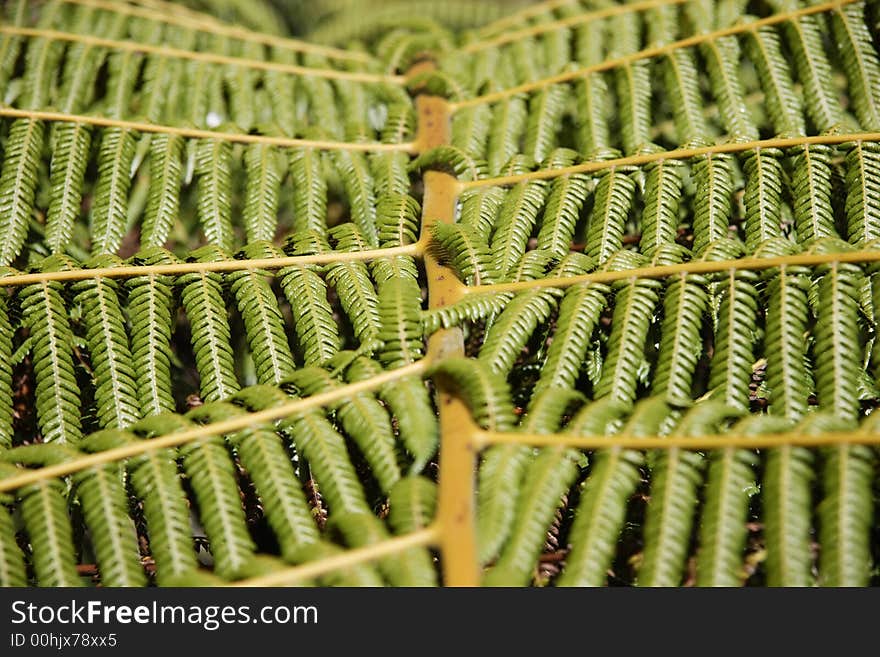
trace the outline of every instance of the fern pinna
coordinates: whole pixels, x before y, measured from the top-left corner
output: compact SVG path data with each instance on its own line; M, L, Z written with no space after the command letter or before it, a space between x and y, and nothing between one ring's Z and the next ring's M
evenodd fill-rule
M304 41L280 36L267 4L233 16L248 29L203 16L98 0L19 0L3 6L0 37L0 585L222 585L229 582L337 585L866 585L876 583L874 504L880 360L880 65L878 13L865 0L740 2L578 0L538 4L494 23L463 3L429 20L390 29L381 12L357 25L330 17ZM362 555L340 570L322 564L350 547ZM244 11L210 0L216 11Z

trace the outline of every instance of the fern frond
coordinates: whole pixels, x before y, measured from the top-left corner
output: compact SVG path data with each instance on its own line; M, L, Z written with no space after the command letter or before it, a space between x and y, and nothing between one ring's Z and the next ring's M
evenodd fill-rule
M408 277L395 277L382 284L378 297L378 310L380 321L380 327L377 337L383 344L377 359L387 368L394 368L417 361L423 356L424 350L419 311L421 307L421 292L417 279Z
M351 261L331 264L326 267L326 281L335 288L343 310L349 319L356 337L362 346L372 348L381 329L381 321L378 309L378 297L364 262ZM352 224L343 224L335 228L336 234L344 239L348 237L352 242L362 241L360 235ZM358 250L354 248L346 248L346 242L340 241L339 250Z
M65 303L63 286L57 281L45 281L23 287L19 293L23 324L29 327L32 343L34 373L36 380L35 403L38 424L44 441L76 444L82 437L80 421L80 390L76 378L73 361L74 338L67 309ZM67 263L58 256L52 256L44 261L41 270L54 271L67 268Z
M536 223L538 214L544 204L545 188L543 180L527 183L520 183L508 191L502 204L495 231L490 240L490 250L494 255L495 266L503 281L508 278L512 269L525 252L528 240Z
M230 174L232 151L230 143L217 139L206 139L197 141L196 152L196 171L198 186L198 218L203 232L208 242L228 252L233 249L233 232L231 214L231 179Z
M323 415L315 411L301 414L283 422L282 427L292 437L295 447L308 462L310 471L317 482L322 496L327 501L332 512L370 513L362 486L350 461L344 438L335 429Z
M111 127L103 130L98 158L98 174L97 183L94 191L90 230L92 239L92 255L116 253L121 243L126 228L128 198L131 182L132 166L135 155L135 133L128 129Z
M141 244L142 248L163 247L175 223L179 219L180 191L182 180L182 163L181 159L184 143L178 135L156 134L150 138L150 189L141 231Z
M717 102L723 125L732 139L739 138L753 140L758 138L758 130L750 118L749 111L745 103L739 72L740 49L735 36L724 36L701 44L700 51L707 70L713 94Z
M362 153L341 150L337 150L332 153L333 161L340 174L351 211L352 220L361 232L369 246L373 248L378 247L378 237L376 229L376 212L372 178L366 158Z
M652 395L664 395L670 404L685 405L691 401L693 380L698 360L702 357L701 340L701 330L704 318L708 310L709 301L705 278L683 274L667 279L663 302L663 318L660 331L661 338L656 366L653 374Z
M871 545L871 531L874 507L872 491L876 458L871 449L865 446L839 445L822 450L823 461L822 476L823 497L818 507L820 553L819 564L819 581L821 585L834 587L851 586L868 586L872 566ZM841 423L844 430L850 428L849 423Z
M568 174L555 178L551 183L543 213L537 238L537 247L548 251L556 258L560 259L569 252L581 209L589 193L590 187L590 178L584 174ZM574 155L572 151L568 164L574 161Z
M451 143L464 152L479 155L485 152L492 119L492 110L490 105L485 104L463 108L453 115L451 126Z
M376 217L379 245L383 247L401 246L417 242L419 237L420 205L413 197L404 192L395 192L389 191L378 195L376 209Z
M262 501L266 518L279 542L282 555L286 558L304 544L316 542L319 538L318 530L282 440L270 427L241 431L230 438Z
M731 214L732 197L734 188L732 158L725 154L710 154L696 159L692 171L695 184L695 196L693 204L693 222L692 227L694 236L693 253L698 255L704 252L708 245L728 236Z
M506 195L506 190L499 187L489 186L466 190L459 196L460 210L459 223L473 230L483 239L488 241L489 236L497 223L497 218L502 204Z
M496 319L484 340L479 353L479 359L495 372L505 375L509 374L521 352L536 329L544 323L556 307L556 301L561 295L558 290L551 288L526 291L514 297Z
M14 416L13 409L13 340L15 329L10 312L10 299L4 294L0 294L0 450L11 448L14 436L13 425Z
M91 131L88 126L76 123L64 123L55 126L52 138L54 144L52 161L50 167L50 200L46 220L46 241L52 253L62 253L70 242L76 221L79 216L83 193L85 171L88 161L91 142Z
M833 153L832 148L826 145L808 145L793 150L797 154L793 161L792 181L793 209L796 230L799 242L806 243L825 237L837 237L834 224L834 214L832 204L832 175L831 160Z
M703 478L704 457L700 454L675 448L663 449L654 462L652 468L651 503L647 509L644 530L644 556L639 570L638 581L639 586L676 586L680 583L694 519L698 490ZM716 432L725 421L740 413L720 402L707 401L695 406L686 413L672 435L678 436L703 435Z
M608 395L623 402L631 402L635 399L639 370L644 360L645 348L645 337L659 299L659 290L663 286L659 281L648 279L635 279L614 286L615 292L611 334L608 343L608 354L602 368L602 373L595 390L596 398Z
M128 516L128 502L120 468L114 464L80 472L73 476L74 493L79 500L95 551L102 584L109 587L130 586L142 586L146 584L146 577L140 562L135 526Z
M781 49L780 39L775 26L766 26L746 33L745 46L746 53L755 66L764 95L766 109L776 133L805 134L805 125L800 101L794 90L788 66Z
M398 481L389 493L389 522L396 534L404 534L413 532L431 525L435 516L437 501L437 485L432 481L420 476L409 476Z
M780 160L781 152L776 149L755 149L742 155L742 166L745 177L745 186L743 200L745 208L745 241L747 250L754 251L767 240L782 237L782 210L783 172Z
M579 151L586 156L590 156L594 153L603 151L611 146L610 131L607 119L607 100L608 94L607 85L601 73L592 73L577 80L575 84L575 92L576 104L581 109L576 118L576 141Z
M639 451L610 448L599 450L593 455L590 472L582 486L580 499L570 533L571 552L568 556L566 566L558 582L559 586L599 586L606 583L608 569L611 564L619 535L624 523L629 499L642 479L641 469L645 458ZM579 427L578 435L607 434L627 411L627 405L605 398L585 407L569 426ZM670 413L669 407L661 397L650 397L641 401L635 406L620 435L635 436L656 435ZM586 426L580 416L602 417L600 425Z
M81 305L83 322L86 329L86 337L95 384L95 399L99 423L104 428L125 428L140 417L132 356L126 331L126 324L119 299L119 284L115 279L106 278L81 280L73 286L76 302ZM105 256L89 262L87 266L96 267L113 266L119 263L113 257Z
M220 401L238 391L240 387L235 374L230 329L223 294L222 277L214 272L197 272L183 275L177 280L181 290L180 299L190 323L192 348L200 378L200 395L204 401ZM223 257L215 246L206 246L193 252L190 260L207 262Z
M697 583L701 586L739 586L743 580L743 556L747 533L746 524L749 500L749 489L755 486L755 474L753 469L758 461L757 455L751 450L726 448L710 452L705 495L705 502L700 521L698 554L697 559ZM732 432L753 433L760 432L762 426L772 426L773 420L761 423L761 417L749 417L734 425Z
M461 181L476 180L485 176L488 166L486 162L455 146L441 145L426 151L422 153L409 164L410 171L415 171L427 169L437 169L446 171L454 175Z
M533 394L537 395L542 391L549 388L567 388L573 386L579 375L593 331L607 302L607 297L610 291L606 285L588 283L569 287L560 303L555 332Z
M23 587L28 585L28 581L23 554L17 543L16 536L16 524L12 515L14 511L12 505L13 500L3 499L0 503L0 586L7 587ZM0 470L0 475L5 476L17 473L15 468L4 463Z
M716 294L718 307L715 331L714 351L710 364L709 387L715 396L731 407L749 409L749 386L751 381L753 358L753 344L755 340L758 309L757 291L754 286L756 275L745 270L729 271L724 279L718 280Z
M636 185L632 178L624 172L613 167L600 175L594 194L594 205L590 215L587 233L587 254L593 258L601 265L614 253L621 248L627 216L632 205Z
M333 318L333 312L327 300L327 286L321 277L309 267L289 267L281 270L278 275L281 282L281 288L291 307L295 331L304 362L308 365L318 365L332 357L339 349L341 343L337 325Z
M679 204L682 193L683 181L683 163L677 160L661 160L645 166L644 203L641 220L641 238L639 244L640 253L648 257L653 256L656 249L665 244L675 244L679 219Z
M431 371L432 375L450 382L463 396L476 423L483 428L494 431L506 431L512 429L515 423L509 388L507 381L480 361L461 358L450 358L433 367Z
M395 442L390 420L386 411L376 398L371 393L356 393L330 406L336 410L336 416L348 436L353 440L369 464L373 475L386 493L401 476L395 453ZM301 369L289 376L285 383L291 383L308 396L337 388L340 384L321 368L311 367Z
M861 353L859 321L858 316L859 293L863 279L860 269L854 265L833 263L829 266L820 268L821 276L818 281L818 303L816 321L813 333L815 341L814 350L816 389L820 409L847 420L855 419L859 413L859 381L861 374L861 362L852 355Z
M512 97L504 100L493 107L492 118L489 133L487 151L488 170L490 174L497 175L504 164L515 154L519 152L519 142L526 128L527 116L527 110L525 100L520 97Z
M327 183L323 168L323 157L321 152L313 149L292 149L289 153L288 164L293 184L293 206L294 211L293 226L295 231L311 230L323 235L326 231L327 197Z
M488 571L483 580L484 585L524 586L528 583L546 537L546 532L561 501L564 494L572 484L578 472L577 462L579 454L576 450L557 448L544 448L527 467L523 477L524 483L517 502L515 515L509 535L493 568Z
M197 567L187 499L181 485L174 453L170 450L149 451L126 462L133 493L142 501L149 541L150 553L156 564L156 576L159 584L164 584L172 578L194 571ZM98 448L90 451L101 451L99 444L100 434L92 434L81 444L87 451L92 444Z
M875 142L857 142L847 146L845 160L845 169L847 237L852 244L863 244L880 237L880 146Z
M485 238L478 234L474 228L460 224L448 224L438 223L433 226L432 235L444 259L449 260L459 277L469 285L490 284L497 281L499 275L496 264Z
M542 90L530 99L524 139L523 153L537 161L542 161L557 144L556 133L568 99L568 87L563 85L553 85Z
M0 246L0 266L11 264L20 253L24 244L29 224L34 207L35 193L39 175L39 168L44 136L44 126L42 122L30 119L19 119L12 123L4 147L2 171L0 175L0 232L4 237Z
M63 483L58 480L45 480L19 490L20 503L19 507L25 530L32 548L34 574L38 585L45 587L74 587L84 585L76 570L76 562L71 524L67 512L66 490Z
M880 130L880 62L874 46L871 34L865 23L865 4L855 3L835 8L831 15L831 26L843 69L849 82L850 95L857 118L862 127L867 130Z
M669 100L672 106L675 125L679 143L689 143L694 140L706 138L708 130L704 116L702 96L694 53L689 49L675 49L663 59L663 71L665 87L669 92Z
M411 548L378 560L377 567L391 586L429 586L436 585L437 576L429 554L425 549ZM388 539L388 535L381 521L370 513L347 513L334 515L331 520L331 526L342 534L347 544L353 547L361 547Z
M125 286L128 293L127 308L130 324L132 363L138 363L135 373L140 411L143 416L155 415L176 409L171 390L171 344L173 299L173 289L171 279L166 276L151 275L138 276L127 279ZM140 264L168 264L174 258L161 248L145 249L134 257L134 262Z
M244 206L242 215L247 242L270 241L274 238L276 229L282 174L278 153L271 147L263 144L252 144L246 149L244 158L245 162L246 177Z
M832 69L824 48L818 17L811 15L806 15L786 22L783 26L783 31L788 48L791 52L797 76L804 89L804 102L807 112L818 131L825 131L841 123L842 114L832 81Z
M807 586L812 585L810 541L811 484L813 477L813 456L810 450L792 446L783 446L769 451L765 462L762 490L764 533L767 552L766 567L768 586Z
M459 301L452 304L423 311L421 320L424 334L429 335L441 328L449 328L462 325L466 322L475 322L500 313L514 295L508 293L484 292L477 292L469 294Z
M439 432L438 421L434 411L428 391L423 381L417 377L405 377L379 388L378 396L387 406L396 420L398 436L414 459L409 469L410 474L421 472L436 452L439 442ZM383 370L375 361L362 357L357 357L346 370L346 381L353 382L364 380L377 375Z
M206 531L214 559L216 574L227 579L236 577L245 567L255 552L255 546L248 532L245 516L236 479L235 468L221 438L211 438L183 446L180 450L183 468L192 488L199 512L199 518ZM203 413L208 412L211 406L206 405L196 409Z

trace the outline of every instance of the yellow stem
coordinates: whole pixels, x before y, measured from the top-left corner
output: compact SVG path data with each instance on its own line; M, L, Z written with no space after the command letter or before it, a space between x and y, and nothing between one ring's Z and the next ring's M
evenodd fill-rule
M762 19L745 23L690 37L664 45L652 47L624 56L587 67L537 80L507 89L451 103L453 111L470 106L496 102L512 96L523 94L556 84L567 82L583 77L591 73L609 70L641 60L667 55L677 50L696 46L726 36L740 34L808 15L830 11L860 0L836 0L821 4L778 14Z
M394 84L401 85L405 82L403 76L314 68L277 62L249 59L211 53L186 50L167 46L106 39L90 35L47 29L0 25L0 34L6 34L85 44L118 51L128 51L153 54L166 57L224 65L229 65L256 70L275 71L295 75L371 83Z
M460 52L472 53L500 46L505 44L545 33L588 23L610 17L625 14L640 12L660 7L681 4L690 0L645 0L629 4L615 5L592 12L588 12L552 22L541 23L519 30L508 32L492 39L478 41L461 48Z
M410 548L433 545L439 536L439 529L435 524L423 529L366 546L349 550L343 553L301 565L294 566L264 575L235 582L228 586L234 587L263 587L286 586L335 571L345 569L405 551Z
M546 287L563 288L584 283L610 283L615 281L642 278L661 278L678 274L700 274L739 270L760 270L785 266L814 266L833 263L860 263L880 261L880 250L861 250L852 252L817 254L800 254L763 258L751 257L719 261L700 261L675 264L643 267L618 271L603 271L563 278L552 278L515 282L462 287L462 294L493 292L513 292Z
M424 250L424 242L419 241L413 244L388 248L349 252L333 252L324 254L257 259L227 260L212 262L186 262L170 264L116 267L19 274L0 277L0 287L18 286L51 281L72 281L105 278L125 278L138 276L179 275L188 273L225 272L260 269L274 270L292 266L373 260L379 258L405 255L420 256Z
M187 138L212 139L240 143L256 143L293 148L313 148L323 150L341 150L367 152L414 152L414 143L387 144L375 142L342 142L322 140L313 140L215 131L195 128L186 128L96 116L72 114L61 112L19 109L0 106L0 116L40 120L87 124L103 127L116 127L144 132L178 135Z
M244 28L224 23L211 16L190 10L184 6L175 3L152 1L148 3L142 0L139 4L148 8L141 8L112 0L61 0L66 3L92 7L121 14L145 18L155 22L192 28L202 32L227 36L243 41L252 42L292 51L322 55L335 59L353 60L368 63L375 59L366 53L354 52L313 44L299 40L265 34Z
M831 145L852 142L871 142L880 140L880 132L864 132L860 133L829 134L812 136L780 137L751 141L731 142L699 147L685 147L666 151L640 154L599 161L592 161L573 166L542 170L523 174L478 179L459 183L462 190L477 187L513 185L521 182L550 179L576 173L586 173L615 168L641 165L653 162L672 160L682 160L705 155L742 152L755 149L778 148L790 148L799 146L823 144Z
M618 436L601 436L585 437L562 433L558 434L547 434L509 433L480 431L474 435L474 447L478 449L497 444L519 444L537 447L553 446L586 449L622 448L631 449L667 449L676 448L696 450L706 450L726 448L762 449L786 446L796 446L811 447L846 444L880 444L880 433L854 430L808 434L793 432L770 434L720 434L689 437L683 436L661 436L637 437L624 435Z
M224 435L257 426L312 409L325 406L360 393L377 389L386 384L410 376L420 376L429 368L430 360L425 358L417 362L379 374L367 380L347 384L333 390L302 399L298 399L261 411L199 426L175 433L139 441L104 451L75 458L62 463L26 471L0 480L0 492L11 491L40 481L64 476L108 463L120 461L149 452L191 443L204 438Z

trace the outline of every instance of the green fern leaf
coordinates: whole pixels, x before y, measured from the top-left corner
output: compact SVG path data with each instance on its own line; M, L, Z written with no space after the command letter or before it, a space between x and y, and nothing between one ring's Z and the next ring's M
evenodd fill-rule
M742 165L746 180L743 200L745 208L745 241L747 250L754 251L767 240L782 237L782 213L783 170L780 162L781 152L776 149L756 149L743 154Z
M664 395L670 404L685 405L691 401L691 392L697 363L702 355L701 340L701 329L708 306L708 297L704 278L682 274L666 279L666 288L663 300L663 318L660 331L661 339L656 367L653 376L652 395Z
M732 158L725 154L711 154L697 158L693 166L692 174L695 182L695 197L693 203L693 222L692 226L694 235L693 253L698 255L703 253L709 245L728 236L734 187L732 163ZM746 206L750 211L751 207L747 200ZM746 195L750 194L747 187Z
M524 484L517 503L515 516L511 530L495 566L488 571L482 582L486 585L524 586L528 583L545 540L547 530L564 494L572 484L578 472L577 463L579 454L576 450L557 448L544 448L527 467L523 477Z
M130 324L132 363L138 363L135 373L140 411L143 416L151 416L175 409L171 381L171 344L173 301L173 291L171 279L166 276L149 275L132 277L125 284L128 294L127 308ZM146 250L133 257L136 264L167 264L173 260L168 252L155 248Z
M231 273L228 277L231 292L235 296L238 308L245 325L245 331L254 361L258 382L265 384L277 384L295 368L292 354L288 345L284 320L271 284L270 276L267 272L258 270L241 270ZM270 243L252 242L242 252L246 257L259 259L279 256L277 249Z
M295 231L311 230L323 235L326 231L327 189L327 183L324 173L321 152L313 149L292 149L289 153L288 164L293 184L293 205L294 211L293 226Z
M488 172L493 175L497 175L504 164L515 154L519 151L519 142L526 128L527 112L525 100L520 97L512 97L499 102L493 109L488 141L487 152Z
M556 259L561 259L569 252L581 209L589 193L590 179L586 174L569 174L557 177L551 183L543 213L537 239L537 248L548 250Z
M832 171L831 166L832 148L826 145L809 145L792 150L797 154L792 164L793 202L794 219L799 242L806 243L825 237L837 237L834 224L834 214L832 204Z
M98 178L94 192L91 221L92 255L116 253L123 239L127 218L128 197L131 183L132 166L135 156L135 133L128 129L111 127L103 130L98 158Z
M25 530L33 550L33 564L34 574L38 585L44 587L74 587L84 585L76 570L76 562L71 524L67 512L66 490L63 483L58 480L45 480L19 490L20 503L19 507Z
M880 237L880 146L874 142L857 142L849 145L846 151L845 164L846 204L847 236L852 244L863 244Z
M0 176L0 232L4 237L0 250L0 265L10 265L20 253L24 244L34 205L34 199L44 135L44 126L42 122L30 119L19 119L12 123L5 143L3 164Z
M233 233L231 215L231 181L230 174L232 149L229 142L215 139L197 141L196 152L196 171L198 182L198 213L199 221L207 241L226 251L231 251L233 247Z
M46 242L53 253L62 253L70 242L76 221L80 214L83 191L85 169L88 162L91 139L91 129L86 125L75 123L64 123L56 126L52 137L54 144L52 161L50 167L50 183L51 187L49 207L46 219Z
M601 265L621 248L625 227L626 219L632 205L636 185L632 178L624 172L612 167L600 175L594 194L594 206L590 215L587 233L587 254L593 258Z
M679 219L679 203L682 193L683 181L682 162L675 160L661 160L645 166L644 200L645 204L641 219L641 238L639 244L640 252L647 257L653 256L657 248L665 244L675 244Z
M831 16L831 26L843 69L848 81L854 109L859 122L865 130L880 130L880 65L870 32L865 24L865 3L855 3L835 8Z
M852 355L861 353L858 314L859 291L862 280L861 270L854 265L832 263L819 269L822 275L818 282L818 306L815 326L813 332L815 340L814 350L816 390L820 408L846 420L856 419L859 412L859 400L858 383L861 373L861 363Z
M779 36L774 25L746 32L745 47L746 53L755 66L761 86L764 92L766 110L777 133L805 134L805 126L800 101L794 91L788 64L782 54Z
M181 303L190 322L192 348L200 378L200 395L204 401L222 401L240 389L234 370L234 355L232 351L230 329L223 295L221 275L213 272L199 272L182 275L178 280ZM206 262L223 258L217 247L207 246L193 252L190 260Z
M181 156L184 143L180 137L174 135L159 134L151 136L150 149L150 190L141 231L141 244L143 248L162 247L165 243L174 224L179 219L180 194L182 167Z
M124 428L136 421L140 416L132 356L126 331L126 324L119 299L119 284L114 278L86 279L73 285L77 303L81 305L83 320L95 384L95 398L99 423L104 428ZM86 263L91 267L104 267L118 265L116 259L108 255Z
M277 153L272 147L261 144L251 144L247 149L244 156L246 173L245 198L242 218L248 243L259 241L271 241L275 235L282 175L282 171Z
M724 36L702 43L699 48L707 70L713 94L717 102L723 125L733 139L741 138L747 140L754 140L758 138L758 130L752 121L744 99L739 73L739 46L735 36Z
M77 383L72 354L74 339L63 295L64 291L62 284L56 281L45 281L25 286L19 293L24 326L29 327L32 340L33 364L36 381L35 402L38 424L44 441L76 444L82 437L80 422L80 390ZM67 264L56 255L44 260L42 271L56 271L67 268Z
M620 532L624 524L629 500L642 479L641 469L645 458L639 451L609 448L596 451L592 458L590 471L581 488L581 495L569 537L572 547L564 570L558 582L559 586L601 586L607 582L607 573L612 561ZM627 411L627 405L606 398L585 406L569 425L568 431L576 429L578 436L605 435L612 431ZM670 415L670 409L661 397L651 397L640 401L635 407L619 435L640 437L656 435L665 419Z

